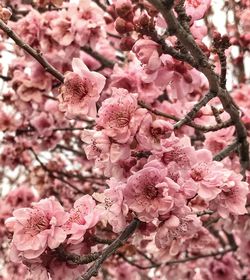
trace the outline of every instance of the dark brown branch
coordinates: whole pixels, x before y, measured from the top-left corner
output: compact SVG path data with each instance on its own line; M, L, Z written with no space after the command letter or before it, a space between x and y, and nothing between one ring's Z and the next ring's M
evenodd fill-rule
M10 81L12 78L8 76L0 75L0 77L3 81L7 82L5 81Z
M115 64L115 62L114 62L110 60L109 60L102 55L97 52L93 50L89 47L87 46L83 46L85 47L81 47L81 49L101 63L102 66L105 67L109 68L113 68Z
M222 123L210 126L206 126L200 125L197 124L192 121L185 124L196 129L204 132L215 131L228 127L232 125L232 123L231 119L228 120ZM179 120L180 122L180 118L176 117L176 116L165 113L151 107L150 105L146 104L142 101L138 101L138 104L142 107L146 109L152 113L156 115L161 116L165 118L174 120L178 122Z
M212 110L214 116L217 123L222 123L222 121L220 115L221 111L219 110L213 106L211 106L211 110Z
M143 270L150 269L157 267L164 266L164 265L167 266L184 263L192 261L195 261L204 258L214 257L218 256L222 256L230 252L236 251L237 249L237 247L230 247L230 248L222 250L223 251L211 252L213 253L199 255L185 258L181 259L172 260L167 262L158 264L154 264L147 266L142 266L130 260L123 255L121 254L118 255L123 258L127 263L131 264L131 265Z
M95 262L87 271L85 274L78 278L78 280L88 280L92 278L93 276L97 276L100 268L103 262L110 256L115 253L118 248L122 246L135 231L139 225L140 224L139 220L135 218L115 240L104 250L100 256Z
M209 91L199 102L195 104L190 112L186 114L186 116L176 123L174 126L177 130L179 128L186 123L187 123L193 120L193 119L202 107L206 106L208 102L216 96L216 93Z
M230 115L231 119L235 126L237 135L237 138L240 145L239 152L241 166L243 175L245 174L245 170L249 168L249 145L247 139L247 134L246 129L240 117L239 111L232 98L225 89L220 87L220 80L217 74L213 71L213 67L208 61L206 56L196 43L192 35L185 30L177 20L172 10L166 7L165 2L158 0L148 0L163 16L168 25L168 27L170 34L175 35L182 44L192 55L196 62L200 65L199 69L207 78L209 82L210 91L216 93L220 100L226 112Z
M165 263L165 265L171 265L175 264L184 263L186 262L198 260L198 259L211 257L222 256L228 253L237 250L234 248L229 248L222 251L215 252L207 254L195 256L182 259L170 261Z
M42 65L45 70L51 74L62 83L63 83L64 79L64 76L56 69L44 58L40 52L34 49L30 46L22 41L22 39L16 34L1 20L0 21L0 29L2 29L8 36L14 40L16 44L24 50L34 58Z
M97 252L90 254L81 256L76 254L68 253L67 253L63 247L64 246L61 246L56 249L56 252L60 260L64 261L68 263L79 264L87 264L92 262L96 260L101 254L101 252Z
M213 157L213 160L217 161L221 161L222 160L228 156L238 148L239 144L237 140L235 141L224 149L217 154Z

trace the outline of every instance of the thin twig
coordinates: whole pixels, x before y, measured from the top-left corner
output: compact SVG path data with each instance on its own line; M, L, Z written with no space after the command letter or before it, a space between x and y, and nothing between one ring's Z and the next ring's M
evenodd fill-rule
M196 115L202 107L206 106L208 102L216 96L216 93L210 91L198 102L194 105L190 112L187 113L185 117L178 121L174 126L177 130L179 128L186 123L187 123L193 120Z
M209 126L205 126L197 124L192 121L185 124L187 125L201 131L205 132L216 131L230 126L233 124L231 120L231 119L219 124ZM138 101L138 104L142 107L146 109L152 113L156 115L161 116L165 118L175 120L177 123L181 119L173 115L168 114L153 108L149 105L145 103L142 101Z
M28 149L31 151L35 158L43 169L45 171L46 171L51 178L56 179L64 183L72 189L74 189L77 193L81 193L84 194L84 192L79 189L75 186L66 180L62 177L55 175L53 171L52 171L48 168L47 167L40 159L36 153L32 148Z

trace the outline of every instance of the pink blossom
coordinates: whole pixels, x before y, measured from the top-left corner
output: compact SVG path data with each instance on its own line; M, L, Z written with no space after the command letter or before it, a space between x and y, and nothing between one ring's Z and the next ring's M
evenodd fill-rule
M159 57L159 45L153 41L148 39L139 39L134 45L132 50L136 55L136 56L141 63L146 65L148 71L152 71L153 72L157 70L161 65L161 61Z
M215 161L213 161L211 152L204 149L202 149L196 152L196 156L193 160L194 164L193 164L189 173L190 177L198 184L198 193L200 197L207 201L214 199L221 191L220 186L224 183L225 175L225 169L223 168L223 164Z
M228 217L230 213L236 215L242 215L246 213L247 213L246 207L247 197L248 193L249 195L249 190L248 183L242 181L242 176L233 172L228 172L228 176L227 176L225 181L221 187L222 191L217 197L214 201L210 202L212 207L217 208L218 213L224 218Z
M173 128L172 124L164 120L159 119L153 120L152 116L151 114L147 114L144 118L140 126L138 133L136 134L136 138L142 148L150 150L154 148L155 149L160 149L161 145L160 141L162 138L166 138L170 136L173 130Z
M26 207L30 206L32 202L37 201L37 198L35 194L30 188L25 185L23 185L9 192L5 199L5 203L9 204L12 208Z
M155 238L156 247L161 248L168 249L171 256L177 255L181 247L182 243L186 240L191 239L201 227L201 223L197 216L191 213L189 209L186 207L180 211L176 211L177 217L173 214L165 221L160 225L157 231Z
M32 126L36 129L39 135L48 136L49 136L52 134L53 130L54 121L51 115L44 112L43 112L38 115L32 118L30 122Z
M16 120L14 115L6 112L7 111L1 108L0 113L0 131L7 131L5 130L11 131L15 130L19 123L20 122ZM1 103L0 105L1 107Z
M160 151L153 151L154 155L154 157L161 159L162 163L163 162L167 167L169 163L174 162L180 167L183 169L189 169L191 165L191 158L194 157L194 153L195 153L194 149L191 145L190 140L189 138L184 136L180 139L173 134L169 138L161 140L161 146L162 150Z
M107 182L110 188L105 190L102 194L98 193L94 193L93 196L97 201L101 202L101 204L98 204L97 207L101 216L101 220L106 224L107 221L112 227L114 232L119 232L123 230L126 225L126 216L128 213L128 206L124 202L123 192L126 185L119 182L112 178Z
M125 144L121 144L110 141L109 137L102 132L104 131L94 131L85 129L81 137L82 141L87 144L83 147L86 153L88 159L95 159L95 167L102 171L104 175L108 177L112 176L116 177L122 177L123 171L119 163L127 159L130 155L130 150L129 145Z
M206 148L215 154L218 153L226 147L231 140L235 131L235 128L233 127L227 127L229 128L224 128L214 132L209 132L205 134L206 139L204 143L205 148Z
M174 59L169 55L161 55L162 62L164 66L161 67L158 72L153 79L156 85L167 89L169 93L171 100L175 101L178 100L184 100L187 94L192 92L198 88L202 85L204 79L206 79L202 74L195 69L190 67L183 62L178 61Z
M71 24L71 19L68 12L64 10L62 10L59 16L49 22L51 29L49 33L59 44L63 46L67 46L71 44L74 40L74 35Z
M250 32L250 8L243 10L240 16L241 23L245 33Z
M159 217L159 215L164 215L170 211L174 204L173 198L168 194L174 191L178 191L180 187L176 183L169 178L166 177L166 172L163 167L161 163L155 160L145 165L143 169L137 172L129 177L124 191L125 202L129 207L132 210L137 214L139 219L146 222L152 221L155 218Z
M58 97L60 102L59 107L60 110L66 112L66 116L71 117L78 115L82 115L86 116L95 117L96 115L96 104L105 85L105 77L97 72L90 71L84 63L79 58L74 58L72 63L72 67L74 72L70 72L65 75L64 83L61 87L60 91L61 93Z
M13 231L12 250L19 252L27 259L32 259L38 257L46 250L47 246L52 249L57 248L66 238L66 232L61 227L66 221L68 217L60 203L52 198L44 199L36 203L33 203L33 208L22 208L18 209L13 212L13 217L7 219L5 223L9 231Z
M185 6L187 14L192 17L192 21L194 21L202 18L210 6L211 2L211 0L186 0L185 2Z
M240 270L241 270L233 256L228 254L224 256L223 257L223 258L219 260L213 260L209 266L209 270L211 273L211 279L216 280L231 280L240 279Z
M68 243L75 244L81 243L87 230L95 226L99 220L99 216L96 210L96 206L95 202L91 196L90 195L86 195L76 200L74 204L74 208L70 211L70 215L68 221L65 223L64 228L66 230L67 234L71 235L69 239L68 238Z
M99 117L97 120L97 125L107 136L111 137L116 141L120 143L124 143L131 142L147 110L138 107L137 102L137 95L130 93L124 89L119 89L113 88L113 92L112 96L104 101L98 113Z
M77 43L81 46L83 46L89 43L91 47L95 47L96 44L101 37L104 37L103 30L101 27L105 24L104 17L103 18L104 13L102 9L95 3L89 0L80 0L78 5L72 3L69 8L70 14L72 18L72 27L75 34L74 38Z

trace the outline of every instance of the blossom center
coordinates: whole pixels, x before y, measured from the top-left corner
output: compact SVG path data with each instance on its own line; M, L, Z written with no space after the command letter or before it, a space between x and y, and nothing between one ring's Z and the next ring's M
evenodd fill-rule
M67 81L65 83L62 89L62 96L64 101L73 104L77 104L83 100L84 98L92 92L92 86L90 82L86 79L81 79L79 75L77 75Z
M202 181L206 175L208 171L207 164L205 163L201 163L191 169L191 175L190 173L191 178L195 181Z
M26 225L24 229L25 233L30 235L33 236L34 236L45 230L49 228L49 218L42 214L38 211L36 211L27 221Z
M111 113L111 114L108 120L109 124L109 125L112 129L112 127L120 128L128 126L128 125L130 121L130 116L129 112L125 111L118 111L120 112L115 112Z
M196 8L201 4L200 0L187 0L187 2L193 6L195 8Z
M157 188L154 188L156 187L152 185L148 185L144 187L144 194L147 199L155 199L158 195L159 193Z

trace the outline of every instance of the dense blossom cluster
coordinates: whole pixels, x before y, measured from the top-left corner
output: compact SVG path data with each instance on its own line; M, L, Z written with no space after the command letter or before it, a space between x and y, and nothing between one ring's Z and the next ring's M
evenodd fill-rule
M2 92L0 96L0 178L1 182L0 209L0 279L68 280L87 279L151 279L237 280L250 279L250 228L249 217L250 189L250 171L248 144L250 124L250 88L246 62L249 58L250 36L250 1L223 1L228 35L217 33L213 24L214 8L210 0L177 0L164 3L159 0L117 0L110 3L88 0L70 1L54 0L40 1L5 0L0 7L0 36ZM232 78L232 84L226 83L226 73ZM10 56L11 62L6 64Z

